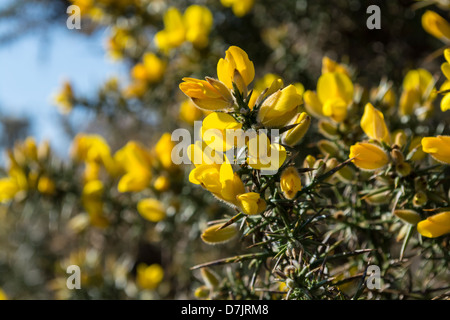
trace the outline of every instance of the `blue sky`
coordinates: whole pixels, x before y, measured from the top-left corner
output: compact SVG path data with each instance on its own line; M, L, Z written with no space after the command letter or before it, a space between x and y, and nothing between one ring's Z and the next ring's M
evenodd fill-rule
M61 156L66 156L70 142L64 135L60 120L61 116L56 107L52 105L52 96L61 86L62 80L67 79L73 83L75 91L84 95L95 93L96 88L112 75L123 77L125 73L122 65L107 58L104 50L105 30L101 30L90 36L86 36L75 30L68 30L65 24L59 26L55 26L45 39L39 34L26 36L12 43L0 47L0 114L19 117L26 116L32 121L31 134L39 141L46 139L50 140L52 145ZM83 123L82 118L90 115L82 112L75 112L74 116L78 123Z

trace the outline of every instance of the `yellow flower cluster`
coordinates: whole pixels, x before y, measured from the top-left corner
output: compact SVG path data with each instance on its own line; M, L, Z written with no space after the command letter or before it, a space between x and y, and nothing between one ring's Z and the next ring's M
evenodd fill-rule
M25 197L27 193L36 190L43 195L52 196L58 191L49 171L44 164L48 159L50 151L49 145L46 141L37 146L34 138L29 137L22 143L17 143L12 150L8 150L9 165L7 177L0 178L0 202L4 203L14 199L16 197Z
M190 5L185 11L183 15L181 13L176 7L170 7L163 16L164 24L164 29L156 33L155 38L155 42L159 49L166 53L182 45L186 41L192 43L196 48L200 49L204 48L208 45L209 41L208 37L213 25L213 16L210 10L206 7L198 5Z
M213 111L203 120L201 130L201 140L192 145L187 153L196 167L189 174L189 181L199 185L211 192L214 196L247 215L254 215L264 212L267 204L262 194L247 190L239 174L233 171L231 162L235 157L230 158L227 151L237 147L247 149L243 162L255 170L278 170L285 161L287 154L286 149L280 144L270 140L266 133L259 132L245 140L244 122L237 114L250 117L253 124L263 128L288 128L282 133L281 141L289 146L295 146L302 139L309 127L311 118L305 113L299 112L299 107L302 103L301 94L303 90L301 85L290 85L283 88L283 82L277 76L267 75L258 85L257 90L253 91L254 96L247 97L250 85L254 79L255 71L253 63L242 49L232 45L226 52L225 57L220 59L217 65L218 79L208 78L201 80L190 78L183 78L180 88L199 109ZM283 172L280 182L284 193L288 199L292 199L301 188L301 182L297 171L292 168ZM236 234L232 226L224 227L220 224L209 227L203 235L203 240L209 243L223 242ZM243 107L238 101L240 96L247 104ZM270 162L269 155L276 155L274 163ZM260 148L252 148L257 144ZM266 89L261 87L267 85Z

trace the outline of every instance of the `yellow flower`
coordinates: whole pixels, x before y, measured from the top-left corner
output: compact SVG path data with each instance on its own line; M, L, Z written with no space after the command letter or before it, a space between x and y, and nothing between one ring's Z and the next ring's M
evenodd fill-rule
M324 74L330 72L337 72L342 73L350 77L350 75L347 69L344 65L340 64L333 60L325 56L324 56L322 60L322 74Z
M231 7L234 14L238 17L242 17L249 13L253 7L254 5L255 0L221 0L222 5L226 7Z
M47 176L44 175L39 178L37 187L38 191L42 193L43 194L51 195L55 193L55 185L53 181Z
M237 196L245 192L244 185L238 174L233 172L232 167L229 163L223 163L220 167L220 173L221 193L220 198L236 206L240 205L238 199L237 201Z
M352 103L354 88L350 79L346 74L338 72L330 72L322 75L319 79L317 85L317 96L322 106L322 113L326 116L330 117L337 122L341 122L346 119L348 106Z
M255 75L255 71L254 67L253 62L249 60L247 53L240 48L236 46L232 46L225 52L225 58L220 59L217 65L217 71L218 79L226 85L229 89L233 89L232 83L235 83L240 92L246 94L248 85L253 81Z
M212 27L213 23L213 16L210 10L206 7L198 5L190 5L186 10L183 17L184 24L186 28L186 40L192 43L195 47L200 48L205 48L208 44L208 37Z
M165 170L171 170L177 167L173 162L172 159L172 151L175 145L171 138L171 134L166 132L161 137L157 143L154 148L154 152L159 163Z
M116 152L114 156L115 161L122 169L125 173L120 180L118 184L118 188L119 192L138 192L148 187L152 176L151 171L152 157L151 159L150 152L137 142L134 141L130 141L121 149Z
M446 91L450 89L450 48L449 50L448 48L444 50L444 56L446 60L441 66L441 69L443 73L447 79L442 85L440 88L440 91ZM448 110L450 110L450 93L446 93L442 99L441 102L440 106L442 111L444 112Z
M159 49L166 52L181 45L185 41L186 33L185 27L183 22L183 18L179 10L175 7L170 7L165 13L163 18L164 24L164 30L157 32L155 36L155 42Z
M152 222L158 222L162 220L166 217L166 211L163 204L159 201L155 199L149 198L145 199L143 199L139 201L137 205L137 209L141 216L148 220Z
M217 244L224 243L231 240L233 238L238 234L238 231L235 225L231 225L219 230L218 230L223 224L219 223L221 224L216 224L209 227L205 230L201 236L202 239L205 243L210 244Z
M200 80L186 77L181 80L185 81L179 85L180 90L191 99L194 104L200 109L212 111L217 110L225 110L231 108L234 104L234 99L229 89L220 81L207 77L206 80Z
M293 85L289 85L281 90L279 90L267 97L265 101L262 104L258 112L258 121L260 122L265 126L271 128L273 127L280 128L286 125L298 112L298 107L302 102L302 97L298 94L297 90Z
M442 212L427 218L427 219L422 221L418 223L417 228L418 232L423 236L431 238L435 238L445 234L450 233L450 211Z
M227 130L237 130L242 129L242 124L238 122L229 114L215 112L210 114L203 120L202 127L202 140L211 148L217 151L224 151L229 149L235 146L234 141L228 141L232 144L227 143L227 134Z
M188 124L193 125L195 121L197 121L201 119L203 115L203 112L194 105L192 101L188 99L188 100L183 101L180 106L179 113L179 117L180 119Z
M437 38L442 40L446 40L450 39L450 24L442 17L438 14L432 11L428 10L422 15L422 25L425 31Z
M144 263L140 263L137 267L137 278L136 280L139 287L143 289L153 290L156 289L163 279L164 277L164 271L162 267L158 264L153 264L148 266Z
M248 153L247 164L254 169L266 171L277 171L285 161L287 154L285 149L282 145L275 143L271 143L269 139L265 133L262 132L257 135L249 139L248 144Z
M64 81L61 91L56 94L53 99L54 103L64 115L68 113L72 110L74 103L74 96L72 87L70 82L66 81Z
M305 108L308 113L309 114L317 118L321 118L325 117L325 116L323 112L323 107L316 93L312 91L308 90L303 94L303 97L305 104L304 103Z
M297 126L293 128L282 134L282 140L283 144L287 145L292 147L299 143L306 133L309 128L311 121L310 117L307 113L303 112L296 115L287 125L288 126L295 124L297 124Z
M262 78L255 82L250 100L248 104L251 110L254 107L257 101L260 101L283 87L283 83L282 79L278 76L272 73L268 73ZM261 98L260 95L267 89L267 90Z
M107 43L107 48L109 56L114 60L119 60L123 58L123 54L124 50L132 46L134 41L133 37L130 34L128 30L118 27L112 27L110 36Z
M301 190L302 189L302 185L300 177L298 172L296 168L292 166L290 166L283 171L280 177L280 186L284 196L288 199L292 200L296 196L297 192Z
M403 82L403 90L402 95L400 99L399 105L400 109L399 108L400 115L411 115L417 107L424 103L428 101L433 101L436 95L433 91L434 85L434 80L431 74L427 70L423 69L418 69L416 70L410 70L406 75Z
M358 143L350 147L350 152L349 159L354 157L353 161L355 165L361 169L370 171L379 169L383 167L388 164L389 158L387 154L383 149L378 146L374 144L368 143Z
M364 114L361 119L361 127L366 134L369 138L377 140L387 142L385 143L390 144L390 135L385 122L383 114L370 103L366 103Z
M450 136L442 136L440 135L436 137L426 137L422 139L422 148L425 153L429 153L432 157L438 161L443 163L450 164Z
M99 180L94 180L86 183L83 188L82 195L82 200L83 206L89 215L90 219L92 225L100 228L104 228L109 224L107 220L103 214L103 202L102 198L104 190L103 183Z
M216 164L201 164L192 170L189 175L189 180L191 183L198 184L209 191L214 194L221 194L222 185L220 182L220 165Z
M262 212L266 209L266 204L265 200L261 198L259 193L253 192L248 192L250 193L246 193L238 195L237 198L239 205L239 206L243 213L247 214L248 215L254 215L258 214Z
M8 297L5 292L1 289L0 290L0 300L8 300Z
M421 99L419 91L416 89L410 89L406 90L403 90L399 103L399 111L400 115L412 115L414 111L414 110L420 102Z
M7 178L1 178L0 181L0 203L4 203L9 201L13 199L16 194L21 190L19 185L17 184L16 180L10 177L5 177Z
M159 192L163 192L168 190L170 187L170 179L165 175L160 175L160 176L156 178L153 185L156 191L157 190Z
M434 84L434 79L430 72L424 69L418 68L420 69L412 70L408 71L403 81L403 90L409 90L416 89L419 93L422 98L426 98L426 96L430 94Z
M245 190L243 182L237 174L233 172L231 164L227 163L220 165L215 164L209 165L199 165L190 172L189 179L190 183L198 184L209 191L218 198L234 206L238 206L239 204L237 197L239 195L245 193Z
M139 63L135 65L131 71L131 75L134 80L149 83L155 83L161 80L165 72L166 68L166 63L153 53L148 52L143 55L143 63Z

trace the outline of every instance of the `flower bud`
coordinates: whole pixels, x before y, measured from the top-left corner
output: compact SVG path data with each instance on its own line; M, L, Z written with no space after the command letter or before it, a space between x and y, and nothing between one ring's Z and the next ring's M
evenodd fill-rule
M299 143L306 133L310 125L311 117L304 112L296 115L287 125L288 126L292 125L297 124L297 126L289 130L282 135L282 142L287 145L292 147Z
M288 199L294 199L298 191L300 191L302 188L301 180L298 172L296 168L292 166L290 166L283 171L280 178L280 186L284 196Z
M385 151L377 145L369 143L358 143L350 147L350 153L349 158L354 158L353 161L355 165L361 169L369 171L374 170L380 169L387 165L389 161L389 158Z
M220 223L216 224L209 227L202 233L201 237L202 239L205 243L215 245L213 244L218 244L230 241L233 238L238 234L238 231L235 225L231 225L226 227L219 230L218 229L224 224Z
M394 210L394 215L395 215L403 221L407 223L412 225L416 225L421 219L421 218L420 214L413 210L405 209Z
M258 113L258 121L267 127L281 127L286 125L293 117L297 112L297 108L302 102L302 97L297 92L297 90L292 84L280 90L277 91L268 97L266 99L262 104Z
M427 203L428 199L428 198L425 192L421 191L420 191L416 193L413 198L413 205L416 207L421 207Z

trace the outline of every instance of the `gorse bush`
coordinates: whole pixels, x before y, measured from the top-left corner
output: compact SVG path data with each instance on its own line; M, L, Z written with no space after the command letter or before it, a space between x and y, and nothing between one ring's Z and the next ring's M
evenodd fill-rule
M328 15L322 14L326 2L291 1L205 1L188 5L180 1L70 1L81 8L83 23L94 29L108 27L107 55L129 67L128 81L112 78L99 88L95 97L83 97L68 80L54 96L54 103L68 121L77 108L96 115L92 132L75 132L67 159L55 156L48 141L38 143L31 136L7 151L8 163L0 180L1 221L0 226L0 298L116 299L449 299L450 171L450 48L438 48L440 41L449 44L450 24L424 2L390 4L381 8L384 16L395 16L402 22L388 31L388 21L383 20L383 28L374 37L394 36L405 28L420 30L424 45L413 54L404 48L414 48L417 40L409 40L409 35L383 45L390 49L374 57L375 65L363 66L370 58L366 53L359 62L355 52L364 52L365 33L356 31L349 18L366 12L360 5L338 1ZM66 286L68 265L81 267L81 290L72 290ZM353 31L361 47L347 53L350 59L338 59L349 46ZM333 37L341 39L332 54L326 53ZM182 127L188 138L182 140L171 133ZM436 1L436 10L447 15L448 6ZM335 28L330 18L341 16ZM392 71L397 62L403 69ZM270 10L271 4L281 10ZM308 31L299 33L302 25Z

